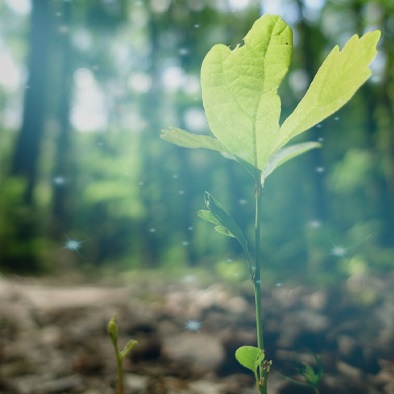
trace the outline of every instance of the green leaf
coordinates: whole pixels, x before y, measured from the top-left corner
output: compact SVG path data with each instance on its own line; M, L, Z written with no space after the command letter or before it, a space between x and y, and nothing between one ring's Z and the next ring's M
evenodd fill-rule
M371 73L369 65L377 53L376 47L380 37L380 31L367 32L361 39L356 34L349 40L340 52L338 45L334 48L322 64L305 95L291 115L285 121L281 127L277 142L274 147L274 151L283 146L292 138L315 125L332 114L344 105L354 94L363 83L370 77Z
M236 350L235 355L236 358L239 363L246 368L254 372L256 376L258 367L264 360L265 356L264 352L260 349L256 347L252 346L242 346Z
M227 158L235 158L254 178L258 180L258 170L262 170L262 182L280 165L288 160L317 146L290 147L281 150L291 139L320 122L343 106L369 77L371 73L369 65L377 53L376 47L380 37L380 31L369 32L360 38L356 35L349 40L341 51L338 46L333 49L321 66L305 95L293 112L280 127L279 123L281 103L277 90L288 70L292 54L292 30L279 16L265 15L256 21L245 37L243 45L238 45L233 51L223 45L215 45L208 53L203 62L201 70L202 97L207 119L214 137L194 134L175 128L163 131L162 138L178 145L191 148L205 148L225 153Z
M205 210L201 210L199 211L198 212L198 216L203 220L207 222L215 225L215 230L219 233L223 235L235 238L235 235L228 229L222 225L221 224L219 220L209 211Z
M255 361L255 365L256 371L257 369L263 362L265 358L265 354L264 351L259 350L261 351L260 352Z
M296 365L295 369L297 370L298 374L302 376L306 381L300 381L289 377L284 375L281 375L288 381L301 386L308 386L313 388L317 388L322 378L324 372L322 363L320 359L315 355L314 356L316 362L316 366L314 367L304 362L303 362L297 367Z
M204 148L212 150L222 152L227 150L216 138L205 135L196 134L190 133L184 130L174 127L168 129L162 130L161 138L169 142L182 147L191 148Z
M116 316L112 316L114 317L107 323L107 331L115 347L116 348L117 348L118 334L118 329L117 320Z
M244 39L244 46L238 45L233 51L223 45L215 45L208 53L203 62L201 72L202 96L207 119L212 132L229 153L241 158L255 167L261 169L265 166L274 144L279 130L279 120L281 109L281 103L277 90L287 71L290 64L292 52L292 32L290 28L279 16L266 15L256 21Z
M235 237L238 241L242 247L246 254L249 262L249 256L248 245L247 240L242 230L230 215L220 203L209 193L205 191L205 203L208 209L212 216L206 214L206 211L199 211L199 216L208 221L216 225L215 230L225 235Z
M131 352L138 342L136 340L132 339L128 341L120 353L120 359L123 360L127 355L127 354Z
M220 225L220 223L215 217L209 210L199 210L197 214L203 220L209 223L216 225Z
M226 236L235 238L234 234L231 233L230 230L223 226L219 225L220 226L215 226L215 230L219 233Z
M312 149L321 147L321 144L317 142L304 142L306 143L301 143L282 148L272 155L270 157L267 164L266 164L261 173L261 184L264 185L265 180L273 171L286 162L291 159L308 151Z

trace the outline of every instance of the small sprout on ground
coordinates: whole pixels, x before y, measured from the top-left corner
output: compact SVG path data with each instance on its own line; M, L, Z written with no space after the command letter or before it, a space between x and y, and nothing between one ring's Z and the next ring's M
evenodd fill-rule
M298 385L311 387L314 390L315 394L319 394L319 390L318 387L321 381L324 372L322 363L320 359L315 355L314 356L316 365L312 366L305 362L298 363L295 367L297 373L304 379L301 381L285 376L285 379L293 383Z
M114 347L117 361L118 377L118 394L124 394L123 377L123 368L122 364L124 359L133 349L137 343L137 341L133 339L129 340L121 351L119 351L118 342L118 328L116 316L115 316L107 323L107 331L110 336L112 342Z

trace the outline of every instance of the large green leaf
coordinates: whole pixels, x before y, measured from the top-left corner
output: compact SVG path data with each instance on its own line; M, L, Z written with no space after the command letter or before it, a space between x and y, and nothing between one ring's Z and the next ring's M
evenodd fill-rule
M281 105L277 90L287 71L290 64L292 52L292 32L289 26L278 16L266 15L256 21L244 39L244 45L238 45L233 51L223 45L215 45L208 53L203 62L201 72L202 98L208 122L212 132L215 136L227 149L232 154L248 162L261 170L267 162L279 130L279 121Z
M201 78L203 103L209 125L215 137L193 134L175 128L163 131L162 138L178 145L191 148L205 148L226 153L228 158L235 158L257 181L260 169L262 183L279 165L318 145L299 145L283 148L294 137L320 122L343 106L369 77L371 73L369 65L376 54L376 46L380 36L380 31L366 33L363 37L353 36L341 50L336 46L323 63L302 100L293 112L279 128L281 104L277 91L289 67L292 53L292 31L279 16L265 15L256 21L244 39L244 45L238 45L233 51L223 45L215 45L209 52L202 63Z
M380 31L372 31L359 38L356 34L349 40L340 52L338 45L334 48L322 64L305 95L291 115L285 121L281 127L277 142L274 147L273 152L285 145L292 138L315 125L332 114L344 105L354 94L363 83L370 77L371 73L369 65L377 53L376 47L380 37Z
M169 142L182 147L191 148L204 148L221 152L225 152L226 149L216 138L205 135L190 133L184 130L174 127L168 129L162 130L161 138Z

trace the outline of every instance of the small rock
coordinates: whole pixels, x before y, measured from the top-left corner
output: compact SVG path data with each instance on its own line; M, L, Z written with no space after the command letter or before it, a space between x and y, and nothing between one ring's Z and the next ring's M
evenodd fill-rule
M337 361L337 368L339 372L347 377L352 380L356 381L360 381L362 374L361 370L341 361Z
M142 393L147 390L148 381L148 377L129 373L124 375L124 385L128 390L134 394L138 394Z
M200 333L191 333L185 332L168 338L164 338L164 354L169 360L184 367L187 364L194 373L198 375L204 374L216 370L223 361L224 357L224 350L219 340L213 336Z

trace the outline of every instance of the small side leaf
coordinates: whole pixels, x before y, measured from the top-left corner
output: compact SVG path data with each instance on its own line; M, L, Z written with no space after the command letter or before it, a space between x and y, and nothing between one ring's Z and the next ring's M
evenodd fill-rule
M162 130L161 138L169 142L182 147L191 148L204 148L220 152L226 151L226 149L216 138L206 135L190 133L184 130L174 127L168 129Z
M136 340L132 339L128 341L120 353L120 359L123 360L133 349L136 346L137 342Z
M321 144L317 142L304 142L306 143L301 143L282 148L272 155L270 157L267 163L263 169L261 173L261 184L264 185L265 179L276 169L283 164L291 159L304 153L312 149L321 147Z
M206 210L201 210L199 211L198 212L198 216L203 220L207 222L215 225L215 230L219 233L223 235L235 238L234 234L230 232L227 228L223 226L219 220L215 218L215 217L210 211Z
M252 346L242 346L236 350L235 355L236 359L241 365L250 370L256 375L258 367L262 362L264 360L265 356L264 352L260 349L256 347Z
M115 347L115 349L117 349L118 333L118 329L117 320L116 316L113 316L111 320L108 322L107 327L107 331L110 336L111 340L113 343Z
M206 210L202 210L198 211L198 216L203 220L207 222L215 225L215 230L219 233L223 235L235 238L235 235L218 220L210 211Z
M249 262L249 253L248 249L247 240L242 230L234 220L219 202L211 195L207 192L205 192L205 203L209 211L217 221L219 225L218 228L214 228L219 232L225 235L235 237L241 245L247 256ZM223 229L228 230L224 231Z
M207 222L216 225L220 225L220 223L215 217L209 210L199 210L197 214L198 214L198 217Z
M225 227L219 225L219 226L214 227L216 228L214 229L219 233L226 236L235 238L234 234L233 234Z

